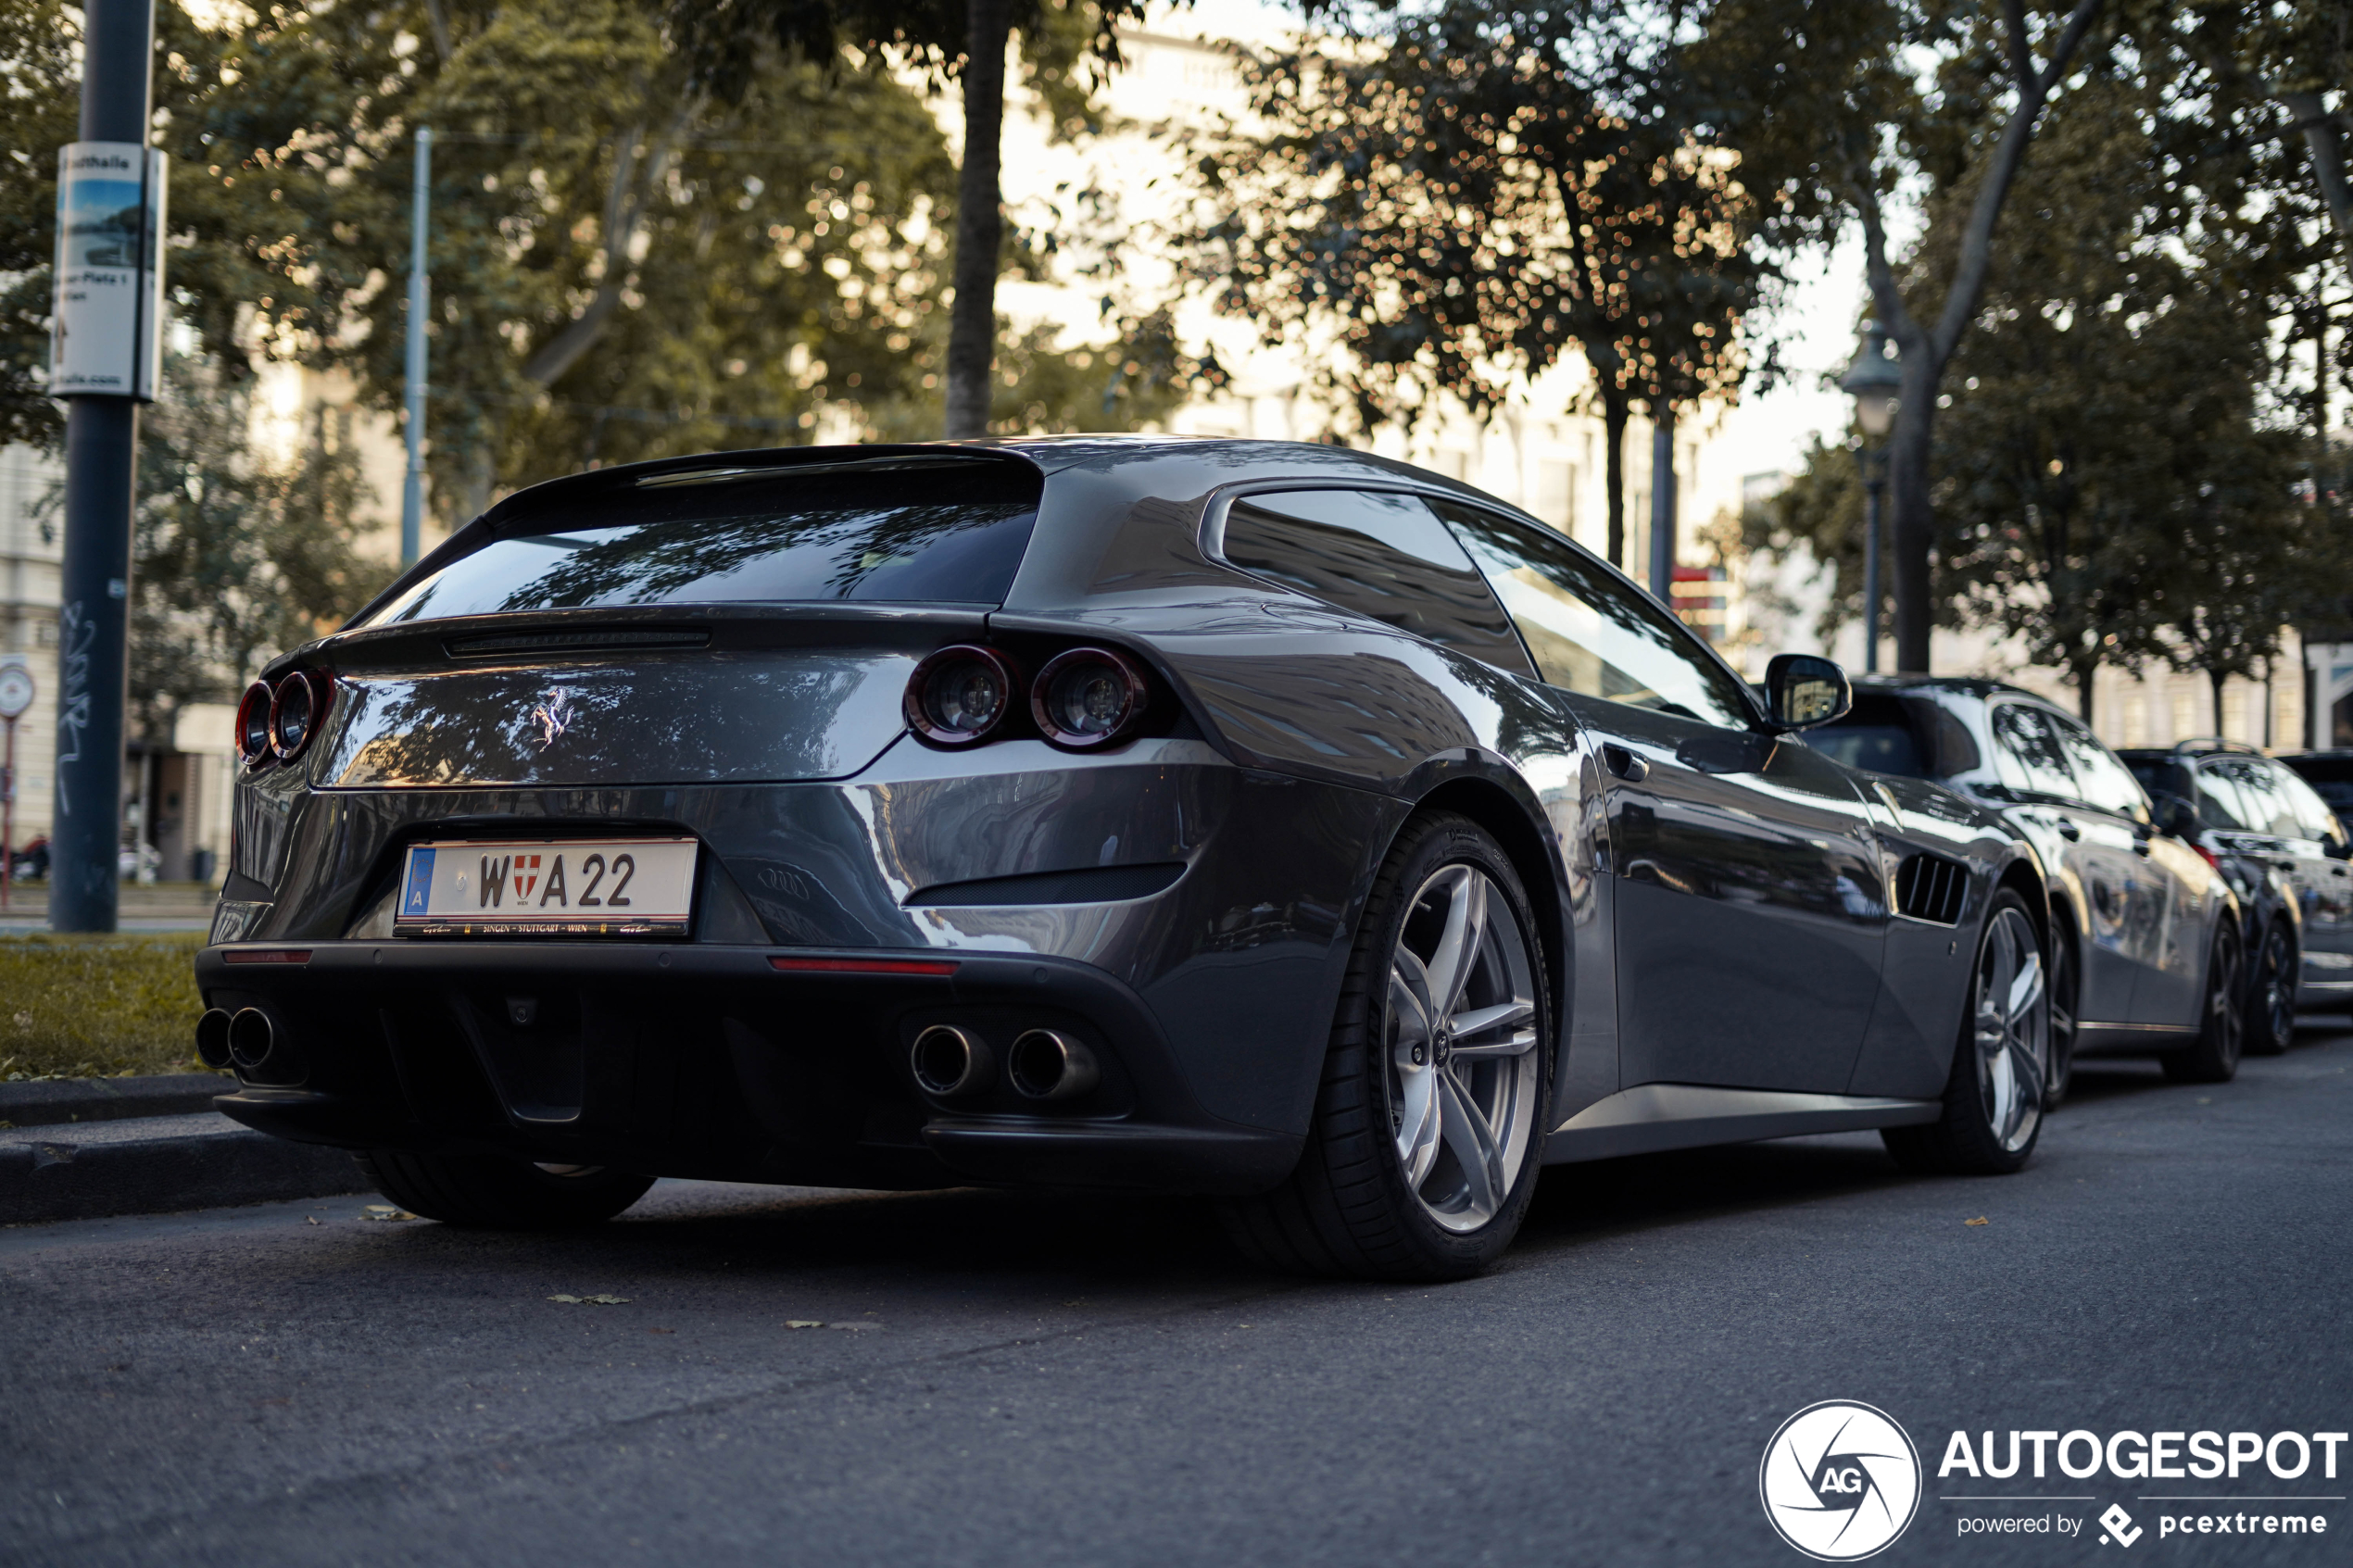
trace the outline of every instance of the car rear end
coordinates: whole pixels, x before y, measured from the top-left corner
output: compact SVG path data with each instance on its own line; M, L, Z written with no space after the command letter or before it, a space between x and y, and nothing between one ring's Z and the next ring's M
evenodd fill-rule
M233 869L197 973L208 1008L199 1045L241 1079L222 1110L282 1136L359 1148L493 1150L547 1165L825 1185L913 1186L983 1178L1247 1190L1280 1176L1296 1148L1288 1073L1239 1074L1253 1030L1295 1030L1304 991L1320 991L1354 867L1346 824L1321 852L1292 841L1266 785L1221 757L1147 646L1031 615L1019 633L991 633L1049 485L1039 466L1013 454L955 448L662 465L556 483L515 496L428 558L344 632L274 663L241 708ZM1330 902L1269 910L1252 868L1280 867ZM1253 907L1271 934L1217 935Z

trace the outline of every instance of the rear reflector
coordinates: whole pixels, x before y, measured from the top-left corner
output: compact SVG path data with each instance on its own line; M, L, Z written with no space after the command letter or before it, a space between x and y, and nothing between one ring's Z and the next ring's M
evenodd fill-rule
M224 960L231 964L307 964L312 955L309 949L229 949L223 953Z
M959 966L955 961L908 959L810 958L774 956L769 960L774 969L787 972L835 972L938 976L953 975Z

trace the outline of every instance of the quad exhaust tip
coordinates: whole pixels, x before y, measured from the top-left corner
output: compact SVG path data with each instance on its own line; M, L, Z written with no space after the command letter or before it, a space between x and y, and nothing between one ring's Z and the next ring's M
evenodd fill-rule
M923 1030L915 1038L910 1055L915 1081L927 1093L944 1098L975 1093L988 1086L994 1076L994 1061L986 1045L962 1029L938 1023Z
M1091 1090L1101 1078L1093 1054L1082 1044L1055 1030L1034 1029L1022 1034L1013 1043L1007 1060L1008 1076L1016 1091L1029 1098L1051 1101L1075 1098Z
M207 1010L195 1025L195 1054L206 1067L224 1071L232 1065L230 1040L233 1015L224 1009L214 1008Z
M236 1012L229 1021L225 1037L229 1057L237 1068L247 1071L258 1069L271 1058L274 1045L274 1029L269 1016L257 1008L245 1008Z

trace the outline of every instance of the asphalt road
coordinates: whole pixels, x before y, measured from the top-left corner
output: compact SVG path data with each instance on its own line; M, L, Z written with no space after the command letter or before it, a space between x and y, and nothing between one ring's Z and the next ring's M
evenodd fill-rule
M879 1198L666 1183L623 1221L587 1235L524 1240L360 1218L362 1198L0 1230L0 1562L39 1563L791 1564L1798 1563L1759 1506L1759 1456L1783 1418L1818 1399L1867 1400L1906 1427L1928 1469L1918 1516L1878 1562L2344 1562L2353 1554L2353 1510L2341 1500L2212 1503L2205 1512L2320 1515L2325 1537L2160 1537L2156 1492L2221 1498L2341 1497L2353 1484L2250 1469L2236 1483L1936 1477L1954 1429L2344 1431L2352 1425L2353 1035L2322 1034L2219 1088L2169 1087L2142 1068L2086 1074L2027 1173L2012 1179L1906 1179L1868 1137L1820 1138L1552 1171L1518 1247L1486 1278L1436 1289L1294 1282L1243 1269L1190 1205L956 1193ZM1964 1517L2052 1518L2052 1534L1962 1537ZM2114 1501L2135 1516L2133 1546L2108 1545L2095 1516ZM1944 1499L1989 1492L2074 1495L2090 1500L2003 1504ZM557 1295L625 1297L621 1305L563 1305Z

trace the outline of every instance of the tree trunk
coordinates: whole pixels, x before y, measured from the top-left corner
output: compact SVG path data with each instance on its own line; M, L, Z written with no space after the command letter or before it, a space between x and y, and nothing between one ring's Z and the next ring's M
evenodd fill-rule
M986 436L992 396L995 287L1002 240L1000 162L1006 50L1009 37L1010 0L967 0L967 54L963 70L964 140L953 274L954 295L948 348L945 434L951 440Z
M2343 154L2329 110L2317 92L2283 92L2277 94L2279 102L2296 117L2296 128L2302 132L2322 194L2341 243L2353 252L2353 189L2349 189Z
M2207 670L2211 692L2212 734L2219 737L2224 734L2223 709L2224 688L2228 679L2228 671L2212 667Z
M2032 61L2024 6L2013 4L2006 11L2007 56L2018 96L1978 188L1959 242L1955 267L1935 323L1924 326L1910 314L1889 257L1875 164L1852 169L1850 186L1863 232L1868 282L1879 318L1900 346L1905 379L1889 453L1896 671L1927 673L1934 613L1930 570L1935 527L1929 477L1936 399L1943 374L1977 311L1988 278L1994 231L2045 107L2105 0L2076 0L2045 66L2037 69Z
M1915 366L1907 364L1897 418L1887 446L1888 489L1893 517L1889 547L1894 615L1894 669L1899 672L1929 672L1934 610L1931 571L1934 522L1929 476L1932 440L1932 419L1942 369L1922 357Z
M1624 437L1629 415L1629 400L1621 394L1605 391L1603 395L1605 432L1604 447L1607 556L1611 565L1626 570L1626 533L1623 454Z
M2095 721L2095 684L2099 663L2095 661L2075 665L2070 671L2077 688L2079 717L2086 729L2093 729Z

